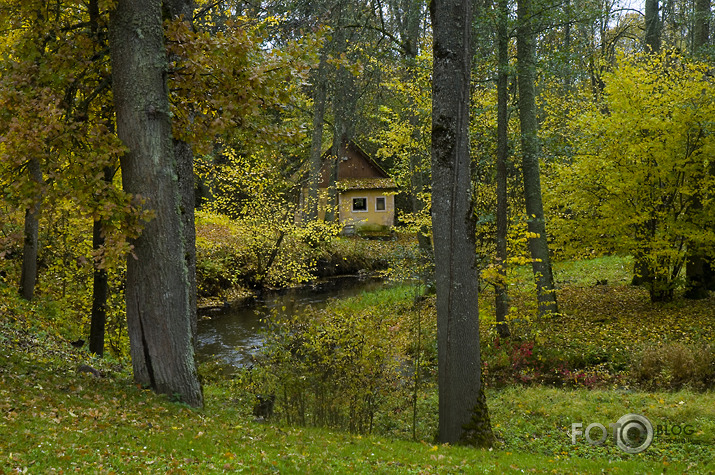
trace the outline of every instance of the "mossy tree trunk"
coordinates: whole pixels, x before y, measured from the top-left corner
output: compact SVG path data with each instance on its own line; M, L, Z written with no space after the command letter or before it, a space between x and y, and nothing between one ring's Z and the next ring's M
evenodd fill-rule
M480 446L491 445L493 438L481 381L478 298L478 273L476 265L475 221L472 199L471 164L469 149L470 68L471 64L470 32L472 25L471 4L469 0L434 0L431 4L434 68L433 74L432 173L432 211L437 299L439 426L438 440L443 443L467 443Z
M141 235L133 241L133 253L128 258L126 291L127 321L135 381L140 384L176 398L192 406L203 406L203 397L197 374L192 337L188 282L178 181L174 153L166 76L167 61L162 24L162 2L158 0L119 0L110 15L110 45L112 61L114 98L117 117L117 133L128 149L121 161L123 188L154 216L146 224Z
M531 0L519 0L517 10L518 19L517 38L517 80L519 92L519 114L521 129L523 183L529 235L528 243L532 259L532 267L536 282L540 316L558 313L558 309L550 260L541 190L539 157L540 153L535 95L535 37L533 25L533 10Z

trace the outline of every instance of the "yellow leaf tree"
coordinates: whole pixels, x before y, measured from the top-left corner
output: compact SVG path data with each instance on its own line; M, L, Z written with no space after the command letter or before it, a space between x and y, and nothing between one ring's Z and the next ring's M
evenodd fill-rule
M664 52L654 56L637 56L631 59L622 59L615 70L604 77L606 84L603 103L573 120L575 154L572 160L559 166L550 191L550 208L564 240L587 242L599 251L632 254L636 260L636 272L648 288L653 301L672 300L689 253L697 252L712 257L715 253L715 203L712 190L715 183L711 163L715 146L715 84L705 65L688 60L672 52Z

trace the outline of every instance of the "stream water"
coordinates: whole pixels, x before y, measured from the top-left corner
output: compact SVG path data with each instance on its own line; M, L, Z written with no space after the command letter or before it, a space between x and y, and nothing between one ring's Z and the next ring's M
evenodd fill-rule
M269 317L275 312L282 315L292 315L309 305L315 308L324 307L329 299L350 297L377 289L386 285L382 280L347 277L341 277L324 281L305 287L265 293L245 304L233 306L210 318L200 318L198 324L197 358L200 362L215 359L224 364L239 367L250 364L252 357L260 351L263 341L260 331L265 327L264 319Z

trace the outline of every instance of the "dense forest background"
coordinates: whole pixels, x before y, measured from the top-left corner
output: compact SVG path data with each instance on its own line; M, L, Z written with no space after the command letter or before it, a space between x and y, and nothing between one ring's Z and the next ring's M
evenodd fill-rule
M654 299L671 299L673 290L687 274L689 296L700 296L712 280L708 258L712 253L712 41L708 30L712 14L708 1L648 3L642 5L596 2L545 4L477 3L473 23L471 134L475 212L484 266L495 263L497 209L508 209L510 259L520 257L519 240L529 219L533 177L526 181L536 157L536 177L541 183L553 257L625 252L637 257L636 278L650 283ZM246 227L265 235L292 224L301 187L316 188L316 171L324 151L343 140L355 140L387 169L399 183L398 212L400 225L420 229L430 221L431 30L425 2L286 3L196 2L191 23L170 22L170 9L164 8L173 137L188 144L193 152L197 209L246 221ZM7 267L27 298L32 298L38 263L40 288L57 296L84 295L72 304L89 309L89 283L94 270L107 271L114 299L124 255L147 217L140 210L141 197L122 189L119 157L124 149L116 134L108 39L109 3L100 1L4 2L3 6L1 142L3 191L2 258L16 263L26 255L21 277L16 266ZM497 206L501 191L508 197Z

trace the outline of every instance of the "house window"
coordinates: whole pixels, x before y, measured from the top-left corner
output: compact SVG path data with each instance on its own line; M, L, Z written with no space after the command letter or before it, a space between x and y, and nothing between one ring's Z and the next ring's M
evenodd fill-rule
M375 210L378 211L386 211L386 198L384 197L376 197L375 206Z
M366 197L357 197L352 199L352 211L355 212L365 212L368 210L367 199Z

